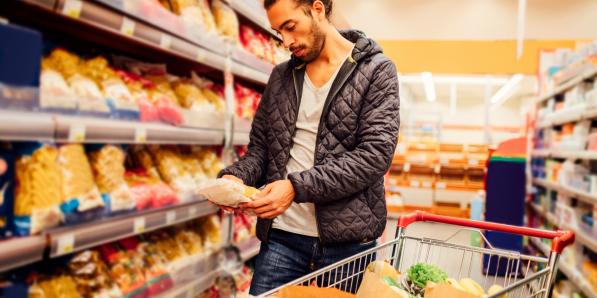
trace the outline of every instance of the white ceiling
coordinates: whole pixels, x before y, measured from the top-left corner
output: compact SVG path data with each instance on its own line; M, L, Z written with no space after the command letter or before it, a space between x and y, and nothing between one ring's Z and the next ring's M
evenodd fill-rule
M441 40L512 40L516 38L517 0L334 0L335 8L353 28L359 29L376 39ZM525 37L529 39L588 39L597 37L597 0L527 0Z

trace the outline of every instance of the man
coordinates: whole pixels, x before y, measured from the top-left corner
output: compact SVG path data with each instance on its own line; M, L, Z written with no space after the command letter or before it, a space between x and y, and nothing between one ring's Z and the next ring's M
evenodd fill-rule
M248 152L242 159L219 174L225 178L239 180L248 185L264 188L254 201L241 205L242 210L254 212L258 216L257 233L262 242L250 291L250 295L258 295L335 262L373 247L385 228L386 218L383 177L390 165L395 148L399 129L399 104L397 75L395 67L377 44L358 31L338 32L329 19L332 9L332 0L265 0L264 3L272 28L280 34L285 45L294 54L290 60L275 67L266 87L252 127Z

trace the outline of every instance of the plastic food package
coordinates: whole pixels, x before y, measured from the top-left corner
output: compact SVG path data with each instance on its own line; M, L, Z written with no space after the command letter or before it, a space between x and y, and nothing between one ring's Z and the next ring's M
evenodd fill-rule
M146 254L145 245L136 237L130 237L118 241L119 246L136 261L133 262L138 265L137 269L141 269L143 271L145 280L145 285L149 296L155 296L167 290L173 286L172 280L163 265L155 259L158 255L150 255ZM146 263L148 259L155 262L151 264Z
M57 226L62 221L63 217L59 206L63 199L62 180L62 174L58 162L58 149L50 146L28 143L21 145L20 154L16 162L16 181L14 201L14 224L15 234L22 236L32 234L36 234L45 229Z
M224 179L220 178L207 181L198 189L198 193L204 196L213 203L224 206L237 207L241 203L246 203L251 201L253 196L259 192L259 190L228 179Z
M178 203L180 200L176 192L170 187L164 183L151 177L143 170L139 170L135 171L126 171L125 178L130 189L132 195L137 205L136 208L139 210L150 208L157 208Z
M190 255L194 255L199 254L203 252L203 241L200 235L193 231L180 227L178 227L175 236L175 238L180 245L182 246L186 253Z
M74 256L70 261L68 265L68 269L76 285L78 291L81 296L85 298L113 298L122 297L122 294L117 286L113 283L112 279L109 275L108 267L100 257L98 251L88 250Z
M201 77L196 74L197 73L191 72L191 79L194 84L199 87L200 90L204 97L209 103L215 107L215 111L222 114L225 110L225 100L223 94L223 87L219 88L216 84L209 80ZM222 90L215 91L220 88Z
M160 119L158 110L150 100L147 90L155 87L150 81L142 79L142 78L134 74L121 71L117 71L118 74L122 79L126 85L129 91L133 97L139 108L140 116L140 121L145 122L159 121Z
M82 145L78 144L63 145L59 148L58 163L60 167L62 175L62 185L63 201L60 207L65 216L67 223L76 223L91 220L103 215L104 208L104 202L101 195L94 182L92 170Z
M186 171L183 160L180 153L176 149L175 147L159 147L152 150L150 150L154 161L156 164L161 177L167 183L173 188L182 196L180 200L184 201L192 200L193 194L197 187L192 175Z
M77 100L73 92L66 82L63 76L57 71L43 67L41 75L40 98L40 108L45 109L58 109L75 110L77 107Z
M33 284L29 290L29 298L76 298L83 297L78 293L76 285L72 277L65 275L61 275L59 276L53 277L45 280L39 281Z
M234 43L238 43L239 39L239 24L238 19L235 12L231 8L225 4L220 0L213 0L211 3L211 7L212 13L214 17L216 25L220 34L231 39Z
M204 246L206 250L214 250L220 247L222 243L221 225L219 217L216 214L198 219L198 224L200 228L200 232L201 236L204 241Z
M204 30L211 31L215 30L215 25L213 17L210 12L208 3L204 0L196 1L198 0L172 0L171 3L172 11L183 18L184 21L188 23L193 25L197 25L201 26Z
M15 181L14 178L15 168L14 170L15 162L15 154L11 147L6 147L0 142L0 239L11 235L12 233L14 202L13 198Z
M244 87L239 84L235 84L235 96L237 103L237 108L236 112L238 117L248 119L253 119L254 115L260 101L261 95L257 92L251 89Z
M119 147L112 145L105 145L100 149L90 153L90 159L91 164L94 174L96 183L106 202L109 202L110 212L116 212L130 210L135 210L136 203L124 178L125 172L124 164L125 158L124 152Z
M110 276L117 285L125 297L147 297L148 293L145 275L143 271L144 263L140 254L132 250L120 250L116 244L112 243L110 244L105 244L99 247L99 251L109 267Z
M211 103L211 102L203 93L192 81L186 80L178 80L173 83L173 87L176 94L179 100L180 105L185 108L203 112L208 113L216 113L216 106Z
M224 166L217 154L211 150L204 149L199 147L193 147L192 150L193 154L200 162L203 168L203 171L208 178L216 178L218 174L224 167Z

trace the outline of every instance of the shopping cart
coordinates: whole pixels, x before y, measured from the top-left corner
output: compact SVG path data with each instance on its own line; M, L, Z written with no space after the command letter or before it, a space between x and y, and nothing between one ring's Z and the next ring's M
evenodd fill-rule
M551 231L443 216L418 211L399 218L395 239L321 269L264 294L265 297L273 296L286 287L296 285L327 287L334 287L347 292L356 292L363 276L366 266L374 260L386 260L400 272L405 272L411 266L420 262L433 264L441 268L451 277L458 280L463 277L470 277L478 283L486 290L492 285L499 284L503 289L487 298L508 297L537 297L548 298L557 269L557 261L563 249L574 241L574 233L570 231ZM481 230L507 233L537 238L552 239L551 253L548 258L526 255L516 252L494 248L482 234ZM427 222L460 226L457 232L443 239L434 239L406 235L406 230L409 225L416 222ZM485 243L480 247L457 243L456 236L463 231L471 231L478 232Z

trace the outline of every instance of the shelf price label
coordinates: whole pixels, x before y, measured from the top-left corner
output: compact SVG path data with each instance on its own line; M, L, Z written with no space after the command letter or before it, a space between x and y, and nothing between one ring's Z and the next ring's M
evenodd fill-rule
M166 223L169 225L173 224L175 222L176 218L176 212L174 211L168 211L166 214Z
M135 26L135 22L132 20L126 17L123 17L123 19L121 27L121 33L128 36L133 36L134 34Z
M135 143L145 143L147 140L147 131L145 128L141 127L137 127L135 130L135 140L134 138Z
M74 250L74 243L75 237L74 239L74 234L65 234L67 235L60 236L57 241L57 255L62 255L72 253Z
M69 130L68 139L69 142L81 142L85 141L86 133L86 129L85 125L79 124L72 124Z
M134 233L139 234L144 233L145 231L145 218L143 217L139 217L134 220Z
M166 34L162 33L164 34L161 34L160 43L160 47L165 49L169 49L171 47L172 39L170 35Z
M80 16L83 4L81 0L66 0L63 7L62 12L63 14L68 16L72 18L78 19Z
M189 214L190 216L194 216L198 213L197 206L191 206L189 209Z
M196 56L196 60L201 63L205 63L207 56L206 52L203 50L198 48Z

